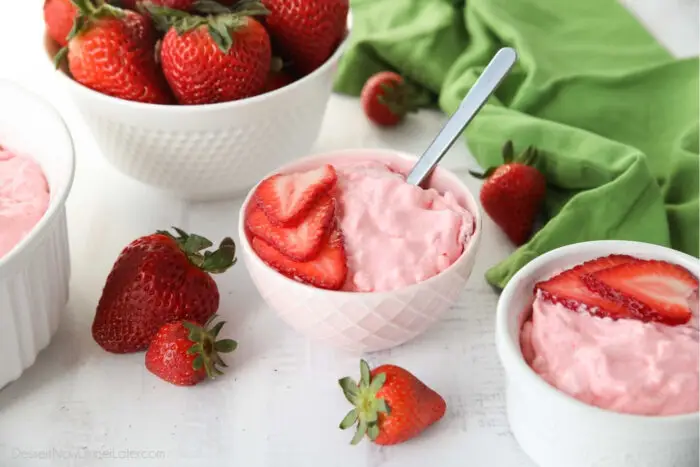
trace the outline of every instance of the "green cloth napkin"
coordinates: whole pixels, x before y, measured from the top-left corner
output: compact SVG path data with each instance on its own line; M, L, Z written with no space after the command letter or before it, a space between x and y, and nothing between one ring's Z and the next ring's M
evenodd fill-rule
M367 78L378 70L396 69L449 114L453 113L494 53L502 46L513 46L520 56L516 67L466 131L468 147L483 168L502 162L500 150L506 140L513 139L517 152L532 144L544 152L537 165L549 182L545 211L547 223L528 243L486 272L488 282L500 288L522 267L540 254L564 245L591 240L628 239L669 246L697 257L699 249L699 124L698 59L675 60L616 0L588 0L580 2L553 0L352 0L353 28L350 45L339 67L335 90L356 96Z

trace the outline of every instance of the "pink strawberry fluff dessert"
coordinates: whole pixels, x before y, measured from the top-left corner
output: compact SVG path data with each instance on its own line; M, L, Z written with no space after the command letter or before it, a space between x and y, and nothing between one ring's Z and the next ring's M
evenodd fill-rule
M270 266L289 277L316 287L355 292L383 292L397 289L427 280L449 267L463 254L475 229L475 217L450 193L441 193L431 188L426 189L408 184L403 175L384 162L341 158L311 170L273 176L261 183L255 194L256 203L246 217L246 227L253 236L253 249ZM306 211L302 219L294 222L279 215Z
M584 263L536 284L531 316L523 325L520 338L523 356L532 369L554 387L588 404L618 412L642 415L672 415L697 412L699 408L700 352L698 321L698 279L680 266L661 261L644 260L624 255L612 255Z
M337 217L344 237L349 271L345 289L364 292L392 290L423 281L441 272L458 259L475 229L474 216L460 205L451 193L440 194L435 189L423 189L406 183L404 175L393 171L387 165L375 162L345 163L334 164L338 175Z
M48 209L50 197L48 184L41 168L34 160L25 156L17 155L0 147L0 259L6 254L28 234L39 221Z

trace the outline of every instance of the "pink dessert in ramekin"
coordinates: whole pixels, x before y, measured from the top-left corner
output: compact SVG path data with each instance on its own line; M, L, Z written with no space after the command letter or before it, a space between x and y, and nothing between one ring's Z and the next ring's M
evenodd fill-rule
M239 232L244 258L255 283L264 299L292 326L312 338L353 351L372 351L396 346L420 334L457 300L471 271L480 234L478 205L468 190L455 175L438 167L424 189L406 184L405 177L417 158L392 151L365 149L343 151L302 159L270 175L250 192L241 210ZM299 216L301 195L289 186L319 186L311 191L316 202Z
M29 157L17 154L5 149L0 144L0 259L17 245L35 226L46 212L49 206L50 196L48 184L43 172L38 163Z
M697 307L700 264L697 259L671 249L649 244L627 241L592 241L559 248L534 259L514 276L503 291L497 307L496 338L498 353L506 374L508 417L512 432L524 451L541 467L696 466L699 460L698 415L699 344Z

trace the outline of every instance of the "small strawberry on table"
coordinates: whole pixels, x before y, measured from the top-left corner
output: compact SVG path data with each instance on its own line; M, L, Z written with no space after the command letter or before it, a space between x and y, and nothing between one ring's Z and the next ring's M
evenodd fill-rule
M398 366L386 364L378 367L371 371L366 361L362 360L360 364L361 378L359 384L349 377L338 380L346 398L354 407L345 417L340 424L341 430L357 425L356 432L350 444L356 445L367 435L372 442L381 445L392 445L404 442L419 435L445 415L446 404L443 398L408 371Z
M370 121L379 126L394 126L400 123L408 113L416 111L418 107L418 103L414 98L412 87L407 83L401 75L390 71L382 71L369 78L362 89L360 100L364 113Z
M223 374L221 367L228 367L219 354L233 352L237 347L237 343L231 339L216 340L225 322L221 321L212 326L216 318L215 314L202 326L190 321L179 321L163 325L152 340L146 353L145 360L146 368L152 373L165 381L181 386L190 386L198 384L208 378L213 379Z
M145 350L160 327L167 323L186 320L201 324L205 323L218 311L220 296L217 285L211 275L225 272L236 263L235 244L231 238L225 238L216 251L207 251L213 245L209 239L174 228L176 235L163 231L136 239L123 249L107 277L92 325L92 334L95 341L105 350L114 353L127 353Z

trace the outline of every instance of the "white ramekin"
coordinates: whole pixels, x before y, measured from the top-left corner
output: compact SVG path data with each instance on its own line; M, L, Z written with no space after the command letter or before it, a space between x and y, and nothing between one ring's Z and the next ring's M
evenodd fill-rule
M58 326L59 319L67 303L70 265L65 206L74 176L74 149L70 133L58 112L41 98L15 84L0 79L0 143L7 149L33 158L41 165L51 190L50 205L47 212L35 227L25 238L0 260L0 329L4 333L0 342L0 388L19 377L25 369L33 364L39 352L48 345Z
M645 259L659 259L680 265L700 276L700 266L697 259L674 250L650 244L627 241L592 241L567 246L551 251L531 261L512 278L503 291L497 305L496 338L498 354L505 371L506 383L507 412L511 430L523 450L541 467L698 467L699 443L699 413L673 416L641 416L617 413L585 404L549 385L527 365L522 355L519 343L519 331L533 299L533 286L537 281L558 271L595 258L612 254L626 254Z
M469 190L454 174L443 168L436 168L429 184L441 192L450 191L475 217L475 231L461 257L447 269L437 275L422 282L390 292L358 293L326 290L312 287L290 279L267 266L253 251L245 231L245 212L254 192L255 186L245 199L239 215L239 244L248 270L259 292L268 305L277 312L282 319L299 332L309 338L334 347L357 353L376 351L394 347L413 339L435 322L456 302L463 290L473 268L481 234L481 217L479 207ZM408 171L416 161L416 157L395 151L379 149L353 149L306 157L275 171L281 173L311 168L343 158L380 160L390 162L402 170Z
M332 88L336 69L344 48L344 41L328 61L310 74L283 88L250 98L218 104L189 106L147 104L118 99L92 90L73 80L64 70L54 71L66 92L82 115L106 160L122 173L180 198L194 200L213 200L241 196L268 172L309 152L318 136ZM47 56L52 59L57 50L57 45L46 36L45 45ZM52 64L47 58L47 73Z

